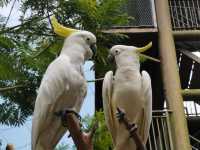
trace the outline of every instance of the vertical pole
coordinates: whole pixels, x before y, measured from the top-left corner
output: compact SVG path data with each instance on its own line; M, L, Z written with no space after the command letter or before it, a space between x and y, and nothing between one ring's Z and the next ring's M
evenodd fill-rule
M188 130L186 119L184 112L183 100L181 94L180 81L176 59L176 54L174 41L172 33L171 21L169 9L168 0L155 0L156 8L157 19L159 34L159 45L160 53L161 65L165 94L167 102L169 109L173 111L170 115L170 122L172 130L172 136L174 146L176 150L191 150L191 146L190 146Z

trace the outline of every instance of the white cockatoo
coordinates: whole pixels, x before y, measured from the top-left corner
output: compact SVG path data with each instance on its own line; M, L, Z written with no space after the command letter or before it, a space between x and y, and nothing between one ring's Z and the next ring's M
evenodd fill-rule
M53 150L56 145L61 138L65 133L67 129L62 124L61 117L54 115L58 112L67 110L71 110L78 113L80 109L87 91L87 83L83 71L83 66L84 62L92 57L94 53L96 46L96 39L95 35L87 31L83 31L67 28L63 26L58 23L55 17L52 17L52 24L54 28L55 33L61 36L66 37L64 43L63 47L60 54L48 67L44 75L40 86L35 104L32 125L32 150Z
M137 133L140 137L143 143L146 144L148 138L151 121L152 115L152 96L151 79L148 73L145 71L140 72L140 65L139 56L140 52L144 52L152 46L150 42L147 46L140 48L132 46L116 45L111 48L109 52L108 58L114 60L116 64L116 71L114 76L112 71L108 71L105 76L103 83L103 87L102 91L104 112L107 126L110 132L112 137L115 150L136 150L136 145L134 140L130 137L130 133L116 115L118 108L122 110L125 114L126 118L130 121L131 124L137 124Z

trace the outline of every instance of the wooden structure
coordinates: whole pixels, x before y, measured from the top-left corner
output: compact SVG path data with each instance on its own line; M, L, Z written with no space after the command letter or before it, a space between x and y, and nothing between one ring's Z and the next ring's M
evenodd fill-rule
M154 57L160 58L161 63L147 61L141 65L141 69L147 70L150 74L152 79L153 99L153 110L163 110L165 106L170 110L169 117L169 125L171 132L170 134L172 143L171 149L179 150L200 149L200 144L197 142L200 137L200 104L200 58L191 52L200 50L200 4L199 0L128 0L127 4L126 11L136 19L128 25L119 27L115 27L105 32L125 33L130 37L128 41L124 42L124 44L142 46L151 41L153 42L153 48L147 53ZM102 108L102 104L100 100L102 82L98 81L96 84L96 109ZM96 75L98 78L98 71ZM193 145L191 149L190 144Z

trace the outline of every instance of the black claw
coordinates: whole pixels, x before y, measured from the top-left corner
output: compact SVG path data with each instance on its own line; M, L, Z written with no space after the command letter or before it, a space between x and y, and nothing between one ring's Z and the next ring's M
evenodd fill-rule
M67 109L64 111L64 115L69 114L67 113L71 113L74 114L81 122L81 116L75 111L71 109Z
M70 133L69 132L68 138L72 137ZM82 132L81 128L80 131L81 132Z
M137 129L137 124L133 123L129 125L129 127L130 129L135 128Z
M54 112L54 115L58 117L62 116L63 112L64 111L57 111L59 112Z
M72 137L71 136L71 134L69 132L68 138Z
M61 117L62 125L65 127L67 127L67 122L65 118L68 113L72 113L73 114L81 121L81 116L75 111L71 109L67 109L63 111L62 110L54 113L56 116Z
M65 111L61 111L63 110L56 112L54 112L55 116L60 117L61 117L61 122L63 127L67 127L67 123L65 119Z
M130 132L130 137L133 137L136 132L138 128L136 124L135 125L134 123L130 125L129 134Z
M121 122L124 118L125 114L121 109L117 107L117 111L116 115L119 121Z

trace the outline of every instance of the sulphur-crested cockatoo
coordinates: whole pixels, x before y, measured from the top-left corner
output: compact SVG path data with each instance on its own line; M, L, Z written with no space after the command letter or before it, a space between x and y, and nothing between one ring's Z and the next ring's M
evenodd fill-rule
M39 88L38 95L35 104L32 125L32 150L52 150L64 134L66 132L66 128L62 125L61 118L55 115L58 112L68 109L79 112L85 96L86 95L87 87L86 79L85 79L83 71L83 66L84 62L92 57L94 53L96 46L96 37L91 32L78 30L67 28L63 26L58 23L55 17L53 17L52 22L54 29L55 33L61 36L66 37L63 47L60 54L48 67L43 77L41 84Z
M108 128L112 136L113 141L115 150L136 150L136 145L134 139L130 138L130 134L123 123L119 121L116 115L118 107L119 108L124 111L126 118L132 123L137 125L137 133L140 137L144 145L146 143L148 138L150 126L152 115L152 96L151 79L148 73L145 71L140 72L139 54L144 51L148 49L153 45L150 42L147 46L140 48L132 46L116 45L111 48L109 52L108 58L114 60L116 64L117 69L114 76L112 71L108 71L105 76L103 83L103 104L106 122Z

